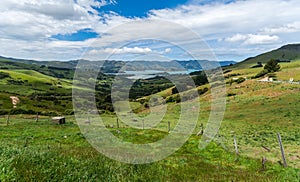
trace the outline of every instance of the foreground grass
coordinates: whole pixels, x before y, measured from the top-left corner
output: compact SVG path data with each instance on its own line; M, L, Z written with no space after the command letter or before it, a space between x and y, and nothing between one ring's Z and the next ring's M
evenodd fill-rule
M121 163L110 159L99 153L90 146L80 132L79 129L72 118L67 118L68 123L62 126L50 124L48 118L43 118L36 124L32 118L19 117L12 117L11 125L5 126L4 118L0 119L0 181L285 181L295 181L299 180L297 170L290 168L283 169L279 164L267 163L267 170L262 171L260 161L244 157L238 157L212 142L205 150L199 151L198 144L200 137L194 135L189 139L185 145L174 154L159 162L141 165L134 165ZM159 138L167 134L161 131L142 131L136 129L124 128L120 128L120 137L125 138L131 135L131 141L140 143L139 137L143 136L146 143L154 138ZM143 135L148 132L152 135ZM111 129L113 133L115 129Z

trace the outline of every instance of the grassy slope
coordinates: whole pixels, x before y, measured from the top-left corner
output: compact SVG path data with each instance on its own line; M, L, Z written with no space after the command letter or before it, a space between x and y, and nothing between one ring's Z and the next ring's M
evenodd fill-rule
M233 135L236 135L240 143L241 153L243 155L258 159L265 156L272 162L280 161L281 157L277 140L276 133L280 132L283 138L286 148L289 165L300 169L300 136L298 132L300 125L299 115L300 111L299 93L300 85L284 83L277 84L275 83L262 83L255 80L249 80L241 84L227 85L227 93L235 96L227 97L227 108L225 116L220 132L220 136L223 141L224 145L228 147L233 153ZM278 80L288 81L292 76L295 81L300 81L299 69L300 65L300 60L289 63L281 63L282 70L276 74ZM201 107L201 111L199 123L205 123L208 119L210 108L209 102L210 98L209 93L205 93L200 99ZM256 68L254 69L249 68L245 69L236 69L226 75L239 73L240 75L235 77L251 77L258 73L263 68ZM175 96L171 94L171 88L157 94L164 97ZM179 113L179 107L176 111L176 106L169 105L174 114ZM264 145L272 150L268 152L260 146ZM199 88L209 87L207 84ZM178 118L172 115L173 119ZM171 116L167 119L172 120ZM166 120L164 126L166 129ZM227 81L232 78L231 76Z
M50 112L50 111L63 113L67 109L72 109L71 98L70 96L72 91L72 82L68 80L53 78L55 77L48 76L32 70L18 70L0 70L2 72L9 73L10 78L0 79L0 97L2 98L0 102L2 110L8 110L12 108L11 100L8 98L11 96L15 96L19 97L20 101L17 108L25 110L33 110L37 112ZM63 96L66 97L55 104L53 99L40 99L33 96L39 94L48 94L52 92L54 94L70 95L68 96ZM12 80L20 83L16 83L10 82Z
M17 69L19 70L0 70L2 72L9 73L11 78L8 78L0 80L1 88L2 91L6 91L17 94L24 95L28 95L37 90L44 92L50 91L49 90L49 88L53 86L62 86L62 88L71 88L72 82L67 80L60 79L42 74L36 71L30 70L21 70ZM7 84L7 81L12 79L23 82L23 83L18 85L16 84Z
M296 60L300 58L300 44L295 44L291 45L287 45L275 50L265 53L262 54L252 58L249 58L232 66L227 67L230 69L243 69L248 68L257 64L257 62L260 62L265 63L271 59L288 60Z
M291 168L299 168L300 139L299 130L300 126L299 115L300 102L299 85L263 83L259 83L254 80L250 80L240 84L227 85L228 93L233 93L237 95L227 98L228 104L224 120L220 129L219 135L211 145L202 152L197 148L199 137L193 135L181 149L166 159L157 163L145 165L130 165L119 163L109 159L98 153L86 142L72 118L67 119L69 124L62 126L50 125L48 118L42 119L39 123L35 123L32 116L28 119L22 117L12 118L12 125L6 126L4 117L0 118L0 170L0 180L29 180L34 178L41 181L50 179L65 180L100 180L107 179L111 181L131 181L135 180L146 181L197 181L201 180L222 181L241 181L246 179L250 181L297 181L298 172ZM179 117L180 105L171 102L168 106L168 112L161 123L153 131L143 131L126 128L119 129L121 132L118 137L137 143L154 141L166 135L167 122L171 121L172 128L175 126ZM25 70L10 70L9 72L14 79L26 80L30 83L42 84L38 87L44 92L51 86L57 85L47 80L56 78L40 75L39 73ZM200 123L206 123L210 109L209 100L210 96L208 92L200 98L201 108L200 116L195 133L198 132ZM279 149L276 138L276 132L281 132L290 168L284 169L276 162L280 160ZM284 79L292 76L298 79L297 73L299 62L282 64L282 71L277 74L279 79ZM236 73L249 77L258 73L261 69L236 69L228 74ZM237 138L241 155L237 162L233 149L233 134ZM20 86L13 87L8 85L7 89L22 94L33 89L23 84L21 91L17 90ZM261 172L260 160L263 155L268 158L267 171ZM116 120L114 116L109 114L103 116L105 124L115 124ZM64 93L70 85L68 81L60 80L62 88L56 90ZM7 93L0 93L2 104L9 101ZM158 94L165 97L170 95L172 90L168 89ZM272 152L266 152L261 146L262 144L270 148ZM24 97L20 100L31 102L28 98ZM134 103L132 107L136 108L140 104ZM140 114L145 116L147 110ZM46 84L45 79L52 85Z
M23 118L18 117L11 117L12 122L10 126L5 126L4 122L5 118L0 118L0 128L1 132L0 141L1 145L0 150L0 169L0 181L9 181L14 179L18 181L23 180L28 181L33 180L43 181L48 180L71 181L142 181L242 181L246 179L249 181L269 181L296 180L296 171L290 168L283 171L279 165L268 163L268 171L264 172L260 170L260 161L242 157L238 161L234 155L213 143L209 145L206 149L201 151L197 148L199 139L197 136L192 136L184 146L174 154L162 161L150 164L140 165L132 165L120 163L109 159L100 154L91 147L86 141L76 125L73 124L74 120L71 118L67 118L68 124L63 126L53 125L49 124L48 118L42 118L39 123L35 123L32 118ZM142 131L134 129L120 128L120 133L115 135L120 138L130 138L130 142L140 143L153 141L167 134L165 132L157 131ZM111 132L116 133L114 128Z
M287 81L291 78L294 78L294 81L300 81L300 74L298 74L300 69L300 59L296 59L289 63L279 63L281 67L281 71L275 74L277 75L278 80L282 80ZM250 66L248 67L243 68L235 67L227 67L226 70L233 70L223 76L229 76L235 74L240 74L232 77L245 77L250 78L254 76L258 73L264 69L262 67L258 68L250 68Z

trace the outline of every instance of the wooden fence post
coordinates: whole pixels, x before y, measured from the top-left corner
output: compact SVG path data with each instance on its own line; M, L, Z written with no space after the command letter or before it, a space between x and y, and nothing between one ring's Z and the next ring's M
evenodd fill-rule
M35 120L35 122L38 122L39 120L39 113L37 113Z
M266 168L266 164L267 160L266 157L262 157L262 170L264 171Z
M284 148L282 142L281 136L280 133L277 133L278 140L280 147L282 158L283 162L283 166L286 167L287 167L286 156L285 158Z
M119 120L117 116L117 128L119 128Z
M168 133L169 133L171 129L170 128L170 121L168 121Z
M239 154L238 149L237 141L235 135L234 138L234 140L235 152L237 156Z
M200 130L197 134L197 136L202 135L203 135L204 131L203 123L201 123L200 126Z
M8 114L6 122L7 125L9 125L10 121L10 114Z

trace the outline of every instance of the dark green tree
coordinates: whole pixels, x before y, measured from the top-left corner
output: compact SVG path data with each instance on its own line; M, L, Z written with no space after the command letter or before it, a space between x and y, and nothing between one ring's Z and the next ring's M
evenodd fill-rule
M280 66L276 60L272 59L268 61L264 67L264 69L268 71L270 73L279 71L281 67Z

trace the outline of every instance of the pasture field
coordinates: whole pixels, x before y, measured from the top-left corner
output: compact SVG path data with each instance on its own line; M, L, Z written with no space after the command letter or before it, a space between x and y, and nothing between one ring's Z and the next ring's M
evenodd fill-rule
M198 146L201 136L196 136L201 123L206 124L210 110L210 96L208 92L200 97L201 110L198 123L193 135L188 140L185 145L172 155L160 162L142 165L135 165L125 164L112 160L97 152L85 139L79 129L73 116L67 116L67 125L52 125L48 117L44 116L36 123L33 115L23 115L11 116L11 123L7 126L5 117L0 118L1 166L1 181L20 180L30 181L34 179L43 180L55 179L61 181L79 180L88 181L102 180L117 181L196 181L245 181L299 181L300 163L299 153L300 149L299 131L300 125L299 116L300 98L299 85L287 84L263 83L250 80L239 84L234 84L227 87L228 93L235 93L227 98L227 109L219 133L212 143L205 150L199 150ZM109 128L114 135L125 141L136 143L145 143L154 142L167 135L167 122L171 121L171 129L175 126L179 117L180 109L180 103L168 103L168 112L160 123L152 130L141 130L131 128L121 122L120 128L116 128L116 116L108 112L101 115L106 126L114 125L114 128ZM281 133L288 163L288 168L283 168L279 163L281 156L276 135L277 131ZM235 156L233 141L234 135L237 139L239 151L239 156ZM262 171L261 160L262 156L267 158L266 169ZM142 110L138 115L143 116L147 115L150 111ZM133 110L142 106L138 103L132 103ZM269 153L262 146L269 148Z
M198 148L201 135L197 136L202 124L206 128L211 108L210 91L203 92L199 98L191 102L200 102L199 118L195 129L192 135L182 147L172 155L161 161L153 163L140 165L126 164L112 160L99 153L89 144L80 130L75 119L71 114L72 108L72 99L71 95L72 81L44 75L35 71L21 70L1 70L1 72L9 73L10 77L0 79L0 104L1 108L0 125L0 181L273 181L300 181L300 175L300 91L300 84L261 82L256 79L249 79L257 74L263 68L244 68L242 69L233 69L225 75L227 83L234 77L247 77L248 79L241 83L226 84L227 90L226 100L227 104L225 115L217 136L213 140L203 151ZM154 142L163 138L168 135L168 122L170 122L171 130L175 127L180 116L181 103L168 98L177 98L178 94L172 92L172 87L154 95L174 101L167 102L167 111L161 122L151 129L134 129L120 121L120 128L116 128L116 113L102 110L101 116L105 125L115 136L125 141L140 144ZM300 61L295 61L290 63L281 63L282 70L275 75L278 80L287 81L292 77L296 81L300 80L298 72ZM131 100L132 111L142 117L149 115L150 109L144 106L153 95ZM278 142L276 137L277 133L281 134L287 160L288 167L281 167L282 160ZM67 124L63 125L52 124L50 118L58 113L66 116ZM17 95L21 101L15 110L11 109L13 106L10 100L10 95ZM237 140L239 155L235 154L233 138ZM264 170L262 167L261 160L265 156L267 160ZM200 86L197 90L203 90L210 87L209 84ZM39 122L34 119L36 112L41 114ZM15 111L20 111L33 112L28 114L19 114ZM9 111L11 113L9 125L6 121ZM107 80L100 81L107 87Z
M0 118L0 141L1 145L0 150L0 167L1 171L0 180L5 181L73 181L183 181L285 181L295 181L299 180L298 173L300 171L292 167L284 168L275 162L267 162L267 169L262 172L260 160L247 157L242 155L238 157L229 150L224 148L218 142L213 142L205 149L201 151L198 148L199 136L193 135L189 138L185 145L172 155L161 161L149 164L138 165L119 163L104 156L91 147L79 130L73 117L67 117L67 125L59 125L51 124L48 117L41 118L37 124L34 120L34 116L22 115L18 116L11 116L11 123L7 126L4 117ZM157 130L140 130L124 127L119 128L110 128L111 132L120 131L116 136L130 141L136 143L147 143L165 136L168 133ZM105 114L102 118L113 118Z

